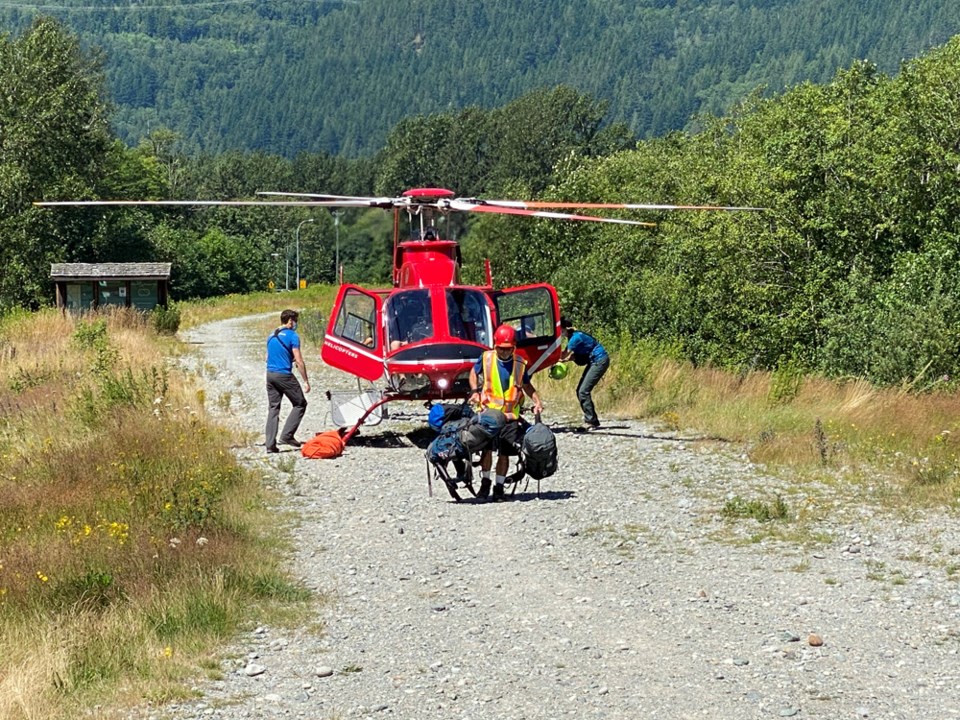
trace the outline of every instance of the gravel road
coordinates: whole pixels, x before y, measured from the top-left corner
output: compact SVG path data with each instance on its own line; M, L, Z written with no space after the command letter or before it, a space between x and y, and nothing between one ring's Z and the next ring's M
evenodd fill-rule
M263 624L223 650L224 679L200 684L201 700L135 712L137 718L362 718L445 719L648 718L896 718L906 720L960 717L960 526L956 517L935 513L890 515L879 508L872 489L786 481L748 462L739 447L710 445L633 420L609 421L600 433L582 434L565 431L577 418L560 416L551 408L549 380L540 380L547 420L559 434L560 472L505 503L452 502L441 486L428 495L419 406L397 406L392 418L367 431L337 460L306 460L291 451L267 457L261 444L238 450L240 458L284 494L281 509L295 517L290 567L307 587L331 595L308 628L283 629ZM200 353L192 362L205 385L211 413L262 441L265 404L263 353L267 322L261 317L219 322L182 334ZM301 437L329 428L324 390L354 387L353 379L323 366L316 356L306 358L314 386ZM723 516L724 503L736 498L772 503L778 494L786 501L791 519L767 523Z

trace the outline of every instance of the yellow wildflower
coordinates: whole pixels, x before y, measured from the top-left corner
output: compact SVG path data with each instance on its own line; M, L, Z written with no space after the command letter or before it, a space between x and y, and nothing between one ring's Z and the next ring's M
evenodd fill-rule
M129 527L126 523L115 522L111 522L107 528L107 533L121 545L127 540Z

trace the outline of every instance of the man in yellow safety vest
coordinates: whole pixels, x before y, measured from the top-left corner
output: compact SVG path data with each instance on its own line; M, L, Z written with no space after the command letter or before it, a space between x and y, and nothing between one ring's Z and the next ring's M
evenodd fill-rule
M494 333L494 349L484 352L476 363L470 374L471 401L478 401L481 409L497 409L503 413L507 421L497 440L498 457L493 495L494 500L504 499L504 487L510 456L518 454L526 424L520 417L525 392L534 402L533 410L536 415L542 413L542 403L538 393L532 384L523 358L516 355L516 330L510 325L500 325ZM490 495L491 486L492 449L487 449L481 456L481 483L477 496L484 499Z

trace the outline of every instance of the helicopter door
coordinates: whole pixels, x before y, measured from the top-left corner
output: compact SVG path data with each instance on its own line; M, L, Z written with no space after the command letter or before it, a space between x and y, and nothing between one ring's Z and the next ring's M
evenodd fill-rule
M374 381L384 376L384 338L380 323L382 299L378 296L354 285L342 285L332 310L321 351L321 358L327 364L366 380Z
M530 374L549 367L558 361L561 353L559 321L560 316L559 305L555 288L546 284L540 284L507 289L493 293L499 324L509 324L517 330L517 352L526 360Z

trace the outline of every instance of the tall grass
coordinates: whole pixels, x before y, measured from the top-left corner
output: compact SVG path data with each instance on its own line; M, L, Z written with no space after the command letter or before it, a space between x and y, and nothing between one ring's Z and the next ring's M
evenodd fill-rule
M181 327L188 328L209 322L238 316L262 313L275 312L278 318L281 311L288 308L300 311L302 315L306 313L320 314L323 319L322 326L326 326L326 314L331 306L337 289L335 286L315 285L305 289L286 292L262 292L245 295L231 295L180 304L181 316Z
M122 311L76 319L52 311L0 317L0 718L80 717L92 705L182 698L185 679L196 674L205 654L257 612L294 607L309 596L282 572L282 538L273 534L258 481L240 468L227 448L230 439L207 420L199 392L166 359L180 351L174 339L160 335L144 315ZM831 382L786 365L774 373L732 373L682 362L676 349L621 337L610 370L594 394L603 417L646 417L665 427L744 444L753 460L815 476L888 483L890 499L916 504L954 504L960 494L957 442L960 397L947 391L920 394L874 388L860 381ZM333 290L314 288L290 293L267 293L180 306L184 327L237 315L299 308L304 335L321 332ZM575 409L576 371L564 381L537 381L547 402ZM729 506L729 513L758 513L746 500Z
M178 351L174 340L158 336L146 316L124 310L78 319L49 311L5 318L0 326L0 709L0 718L75 717L95 703L179 696L181 679L197 672L197 660L209 647L234 632L255 608L304 600L309 596L284 575L272 536L258 515L264 504L258 481L240 467L227 449L229 438L208 422L196 390L165 359Z
M711 367L697 367L679 360L672 348L621 337L608 373L593 394L602 416L641 417L653 420L666 430L685 430L710 438L743 444L754 461L812 477L885 486L887 500L893 504L956 505L960 499L960 394L946 387L918 394L903 388L877 388L861 380L836 381L808 375L789 363L773 372L730 372ZM551 381L543 389L547 398L575 407L574 389L580 375L576 371L559 383Z

